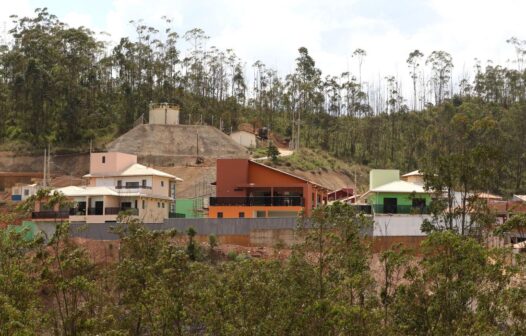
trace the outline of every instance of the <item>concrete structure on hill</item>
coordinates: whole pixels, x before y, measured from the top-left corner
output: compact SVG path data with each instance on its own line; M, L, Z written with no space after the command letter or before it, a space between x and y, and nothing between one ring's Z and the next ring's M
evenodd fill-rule
M166 103L160 104L151 104L149 112L149 124L166 125L179 125L179 119L180 111L179 106L175 105L170 105Z
M42 202L36 202L32 217L34 221L45 221L61 219L67 219L71 222L102 223L107 222L116 222L118 216L121 212L125 211L146 223L162 223L164 219L169 217L171 213L175 213L175 198L176 182L182 180L174 176L166 173L137 163L137 157L134 155L116 152L92 153L90 160L90 173L83 177L89 180L89 186L70 186L53 190L62 194L68 198L72 206L62 210L56 206L48 207L46 199Z
M197 156L205 159L228 158L249 158L248 150L237 143L227 135L214 127L205 125L172 125L140 124L107 145L106 150L138 155L139 161L158 166L169 166L195 163Z
M242 130L238 131L237 131L230 134L230 137L239 144L247 148L255 148L257 144L257 139L255 134Z
M216 197L210 197L209 218L229 218L282 217L296 217L303 210L308 217L314 208L321 204L326 204L328 189L315 183L285 172L247 159L217 159Z

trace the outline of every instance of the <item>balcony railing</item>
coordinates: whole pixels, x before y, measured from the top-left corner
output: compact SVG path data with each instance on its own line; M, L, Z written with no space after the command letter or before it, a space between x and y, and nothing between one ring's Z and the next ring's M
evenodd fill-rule
M356 210L357 213L369 214L372 214L372 210L371 205L365 204L356 204L351 206Z
M304 206L304 201L302 197L296 196L286 196L272 197L210 197L210 206Z
M178 213L170 212L169 214L169 218L185 218L186 216L186 215L182 213Z
M138 215L139 210L136 208L131 208L111 207L106 207L105 210L105 214L108 215L117 215L122 212L126 212L130 214L131 215Z
M136 185L119 185L115 186L115 189L152 189L152 186L142 185L138 184Z
M32 212L32 218L35 219L64 219L69 217L69 211L39 211L37 212Z
M371 206L373 207L374 213L385 214L429 214L430 210L428 206L420 206L404 205L392 206L381 204L375 204Z

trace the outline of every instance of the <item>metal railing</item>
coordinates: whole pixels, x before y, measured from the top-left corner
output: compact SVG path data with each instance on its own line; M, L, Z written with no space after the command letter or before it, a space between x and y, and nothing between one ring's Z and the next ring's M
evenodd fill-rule
M304 206L304 201L302 197L298 196L279 196L273 197L267 196L269 197L210 197L210 206Z
M138 215L139 209L135 208L131 208L113 207L106 207L105 210L105 215L117 215L122 212L126 212L130 214L131 215Z
M34 219L59 219L68 218L69 216L69 211L39 211L37 212L32 212L32 216L30 216Z
M356 210L357 213L369 214L372 214L372 209L371 205L365 204L356 204L351 206Z
M88 211L87 215L103 215L103 208L89 208L87 209Z
M428 206L422 206L402 205L392 206L381 204L375 204L371 206L373 207L374 213L385 214L429 214L430 210Z
M152 189L152 186L142 185L119 185L115 186L115 189L119 190L122 189Z

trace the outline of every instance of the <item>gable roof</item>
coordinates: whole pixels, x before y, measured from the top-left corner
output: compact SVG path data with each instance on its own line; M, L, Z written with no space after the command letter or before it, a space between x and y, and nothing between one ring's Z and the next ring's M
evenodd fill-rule
M248 160L249 162L272 170L278 172L292 177L298 179L316 186L328 190L326 191L330 191L330 189L314 182L298 176L270 166L257 162L253 160Z
M177 181L182 181L182 179L170 174L161 171L150 167L145 166L141 164L135 163L130 166L120 173L115 175L110 176L159 176L174 179ZM83 177L100 177L103 175L95 174L88 174ZM108 176L107 174L103 176Z
M407 173L403 175L402 176L402 177L419 176L423 176L424 174L418 170L414 170L414 171Z
M370 192L389 192L412 193L427 193L430 191L425 190L423 186L417 184L404 181L394 181L378 187L371 189Z

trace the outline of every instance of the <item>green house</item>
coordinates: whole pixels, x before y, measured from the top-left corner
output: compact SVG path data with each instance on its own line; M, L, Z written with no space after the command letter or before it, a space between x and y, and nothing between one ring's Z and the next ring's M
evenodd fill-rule
M423 183L419 179L415 178L415 172L403 176L401 180L399 170L374 169L370 171L370 188L368 192L362 196L371 206L375 214L422 214L429 213L429 206L431 202L431 193L424 188Z

